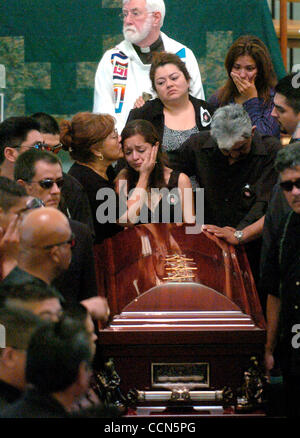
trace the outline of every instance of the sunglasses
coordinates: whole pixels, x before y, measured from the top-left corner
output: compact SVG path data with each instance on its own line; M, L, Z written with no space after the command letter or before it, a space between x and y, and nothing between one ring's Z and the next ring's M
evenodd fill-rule
M294 186L299 189L300 189L300 178L295 181L289 181L291 180L281 182L280 185L280 186L283 190L288 192L292 191Z
M30 149L43 150L45 150L45 144L42 142L36 142L34 145L30 146L23 146L28 148ZM11 146L11 147L16 149L21 147L21 145L14 145L16 146Z
M38 181L32 181L29 183L38 183L42 189L51 189L55 183L58 187L58 188L62 188L64 181L63 177L62 177L55 180L48 178Z
M69 244L71 247L72 249L75 245L76 243L75 236L75 235L72 231L70 238L67 240L62 242L49 245L42 247L42 249L51 249L52 247L66 245L64 244Z
M20 218L24 214L30 210L42 207L45 207L45 205L42 200L41 200L38 198L32 198L26 202L26 204L25 208L20 210L17 214Z
M38 142L36 143L32 146L30 147L38 150L44 150L45 144L41 142Z
M43 151L45 150L53 153L56 154L62 149L63 145L62 143L58 143L57 145L51 146L45 143L41 142L36 142L35 144L31 146L26 146L30 149L34 149ZM10 146L14 148L20 148L21 146L19 145L15 145L17 146Z
M31 210L29 209L34 209L42 207L45 207L45 205L43 201L41 199L37 198L31 198L26 204L26 209Z
M57 145L52 146L45 144L43 144L44 150L51 152L55 154L56 154L62 149L63 145L62 143L58 143Z

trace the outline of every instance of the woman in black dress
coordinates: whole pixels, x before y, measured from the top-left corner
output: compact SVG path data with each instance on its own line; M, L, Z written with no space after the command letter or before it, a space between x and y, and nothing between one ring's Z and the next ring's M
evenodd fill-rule
M114 190L114 172L111 164L123 156L123 154L120 142L120 137L115 129L115 122L113 117L107 114L95 114L88 112L79 112L70 121L64 120L60 123L61 137L61 141L64 145L64 149L69 151L70 156L75 162L70 168L68 173L77 179L82 185L88 196L91 207L95 230L95 243L101 243L104 239L112 236L123 229L116 224L118 212L118 200Z

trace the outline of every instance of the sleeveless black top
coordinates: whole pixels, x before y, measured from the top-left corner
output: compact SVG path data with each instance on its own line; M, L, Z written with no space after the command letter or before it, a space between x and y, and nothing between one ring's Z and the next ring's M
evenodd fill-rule
M159 190L159 194L161 195L161 199L153 211L145 204L142 208L140 214L140 221L136 224L151 223L168 223L181 222L183 221L181 203L178 185L179 176L181 172L172 170L167 186ZM151 191L148 195L151 196Z

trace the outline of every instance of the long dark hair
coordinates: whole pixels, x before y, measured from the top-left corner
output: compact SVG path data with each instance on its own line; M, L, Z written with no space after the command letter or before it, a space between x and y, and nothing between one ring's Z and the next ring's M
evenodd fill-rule
M224 86L218 91L218 97L221 105L225 105L230 102L231 99L239 95L239 93L230 75L234 64L238 57L246 55L250 56L255 61L258 73L255 79L255 84L259 97L264 99L266 103L270 98L270 88L274 87L276 83L276 77L269 51L265 45L258 37L250 35L246 35L238 38L229 49L225 59L225 67L227 71L228 78Z
M159 145L157 156L156 159L157 162L150 176L149 183L149 188L159 188L166 187L164 176L164 168L167 164L167 159L162 151L161 146L161 142L158 134L155 128L152 123L146 120L139 119L130 121L124 128L121 134L121 143L124 152L124 144L125 140L133 136L138 134L142 136L146 143L150 143L153 147L158 141ZM139 177L139 173L132 168L126 162L126 177L128 182L129 190L135 187L138 181Z

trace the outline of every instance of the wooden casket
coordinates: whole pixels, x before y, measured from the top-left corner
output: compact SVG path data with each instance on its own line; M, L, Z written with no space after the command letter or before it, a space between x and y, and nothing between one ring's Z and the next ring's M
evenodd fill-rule
M186 227L173 224L146 224L127 229L95 248L98 280L108 300L111 311L111 319L108 325L99 331L99 341L104 357L114 359L116 369L121 379L121 388L124 393L134 388L140 391L158 391L179 388L206 391L217 391L227 387L235 389L241 385L251 357L255 356L258 361L262 359L265 341L265 322L253 279L243 247L234 247L208 233L186 234Z

